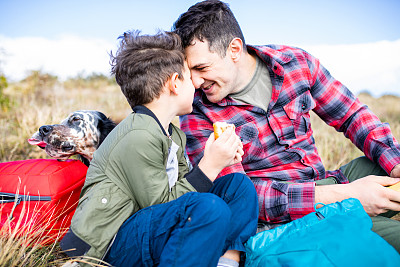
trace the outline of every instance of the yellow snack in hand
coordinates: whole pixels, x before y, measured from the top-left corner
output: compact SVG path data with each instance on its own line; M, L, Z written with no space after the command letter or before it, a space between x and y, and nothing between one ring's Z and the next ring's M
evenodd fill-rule
M235 129L235 125L234 124L230 124L225 122L217 122L213 123L213 125L215 137L216 140L226 129L231 128Z
M389 188L400 192L400 182L397 183L393 185L389 186L387 187Z

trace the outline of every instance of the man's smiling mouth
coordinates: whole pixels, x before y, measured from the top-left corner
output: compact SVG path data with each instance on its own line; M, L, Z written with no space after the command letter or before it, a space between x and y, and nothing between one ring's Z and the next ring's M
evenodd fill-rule
M205 91L209 91L212 87L214 84L215 83L211 83L211 84L205 87L202 87L202 90Z

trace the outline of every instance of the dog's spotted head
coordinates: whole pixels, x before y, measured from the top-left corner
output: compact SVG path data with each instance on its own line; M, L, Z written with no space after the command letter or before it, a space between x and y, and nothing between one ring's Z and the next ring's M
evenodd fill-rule
M34 133L28 142L33 145L37 145L45 150L48 155L56 159L65 160L74 155L78 154L90 161L93 157L93 154L109 132L115 127L115 123L110 120L102 113L98 111L77 111L72 113L59 124L49 125L44 125L40 127L38 132Z

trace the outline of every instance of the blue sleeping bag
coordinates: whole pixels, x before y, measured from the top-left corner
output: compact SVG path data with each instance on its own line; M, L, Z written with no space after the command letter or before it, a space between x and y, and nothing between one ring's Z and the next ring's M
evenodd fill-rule
M282 266L371 266L394 266L400 267L400 256L394 248L376 233L372 231L372 221L357 199L353 198L320 207L314 212L299 219L273 229L261 232L249 239L246 245L246 267L261 266L265 267Z

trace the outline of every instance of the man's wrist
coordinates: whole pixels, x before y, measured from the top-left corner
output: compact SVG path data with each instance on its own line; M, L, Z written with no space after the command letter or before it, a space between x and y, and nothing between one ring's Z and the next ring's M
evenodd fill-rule
M399 178L400 176L400 164L397 164L397 166L396 164L390 173L390 177Z
M315 186L315 203L319 203L328 204L343 200L350 197L347 193L347 188L348 184L336 184L334 185L323 185Z

